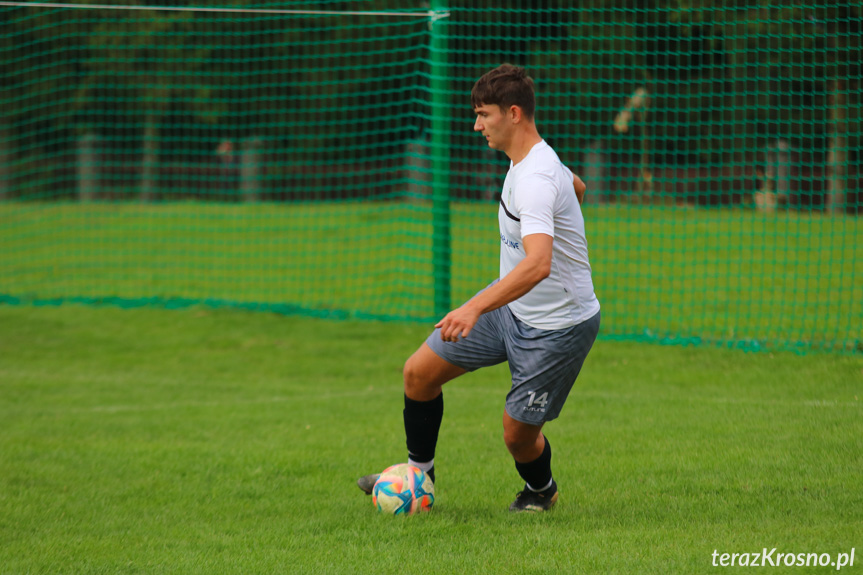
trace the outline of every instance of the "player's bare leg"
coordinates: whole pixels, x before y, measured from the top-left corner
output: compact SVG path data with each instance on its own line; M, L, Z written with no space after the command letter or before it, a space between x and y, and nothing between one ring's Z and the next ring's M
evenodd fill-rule
M412 400L422 402L435 400L441 394L442 386L449 381L464 374L466 370L450 363L439 356L424 342L420 347L405 363L403 374L405 395Z
M503 417L504 437L505 444L517 463L527 463L536 460L542 453L545 443L545 439L541 431L543 427L520 422L512 418L505 412Z

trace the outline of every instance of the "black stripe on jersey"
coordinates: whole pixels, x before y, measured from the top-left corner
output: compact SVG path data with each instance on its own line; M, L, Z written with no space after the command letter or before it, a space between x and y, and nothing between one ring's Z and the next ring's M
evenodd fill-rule
M511 219L517 222L520 222L520 219L515 216L511 213L509 212L504 203L502 197L500 200L500 204L504 211L507 216Z

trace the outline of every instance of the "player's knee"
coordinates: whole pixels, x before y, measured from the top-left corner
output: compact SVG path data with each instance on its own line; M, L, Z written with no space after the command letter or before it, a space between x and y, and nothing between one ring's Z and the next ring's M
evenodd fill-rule
M531 438L513 429L504 428L504 442L508 450L513 456L517 456L532 446L535 441L535 437Z
M441 392L442 383L435 378L434 374L429 372L421 363L411 358L406 362L403 370L404 390L406 395L410 398L419 401L428 401L433 399L438 396Z
M424 345L408 359L403 368L403 376L405 393L408 397L417 401L429 401L434 399L441 393L442 387L446 382L466 372L466 370L449 363L437 356L431 349Z
M427 382L423 372L418 367L414 357L413 356L406 361L403 370L404 389L407 396L414 397L424 391L427 386Z
M505 418L503 439L507 448L513 457L518 461L530 461L536 458L541 453L544 440L540 441L541 434L540 427L519 424L513 420Z

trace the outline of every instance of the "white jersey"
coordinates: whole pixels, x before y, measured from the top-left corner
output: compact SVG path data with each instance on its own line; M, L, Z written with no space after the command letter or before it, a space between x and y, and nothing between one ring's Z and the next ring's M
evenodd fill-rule
M554 237L550 275L529 292L508 305L515 316L523 322L533 327L550 330L567 328L591 318L599 311L600 307L593 288L583 216L574 189L572 172L562 164L556 153L544 140L533 147L525 158L515 166L511 164L504 183L499 212L499 221L501 241L500 274L501 279L514 269L526 256L522 239L528 235L541 233Z

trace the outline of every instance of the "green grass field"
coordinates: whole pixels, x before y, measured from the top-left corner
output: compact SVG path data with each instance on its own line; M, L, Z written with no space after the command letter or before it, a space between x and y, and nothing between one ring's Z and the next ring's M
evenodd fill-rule
M270 306L308 315L429 321L434 318L431 206L420 202L368 202L364 203L224 205L202 204L0 204L0 301L60 299L86 301L112 299L130 305L155 301L182 303L207 300L213 305ZM607 336L674 341L707 341L725 345L774 349L828 349L854 353L863 348L863 219L793 212L768 215L746 210L687 209L656 206L587 205L585 212L596 290L604 306L604 328ZM499 243L495 204L452 204L452 304L463 302L497 276Z
M0 306L0 574L160 573L443 574L717 573L711 554L752 552L775 548L782 553L849 553L854 547L857 561L842 572L859 573L863 564L863 357L845 355L741 352L710 347L666 346L599 340L560 419L547 425L562 499L554 511L541 516L513 515L505 510L521 485L501 439L501 412L509 374L504 366L473 373L445 387L446 409L437 458L437 503L431 514L406 518L380 517L354 485L355 477L404 459L400 365L426 335L426 326L394 323L334 321L195 307L179 311L68 306ZM754 569L772 573L835 573L835 567L782 567Z

